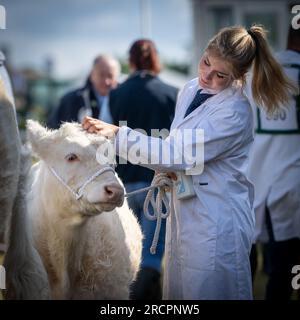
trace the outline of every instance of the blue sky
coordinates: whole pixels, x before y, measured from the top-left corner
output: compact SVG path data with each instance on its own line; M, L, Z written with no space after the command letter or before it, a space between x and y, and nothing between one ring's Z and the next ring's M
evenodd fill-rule
M0 30L0 46L6 45L10 47L12 63L17 66L32 65L41 67L45 58L49 56L55 59L55 73L60 76L76 76L89 69L90 64L95 55L102 52L112 54L119 57L127 57L128 46L136 39L142 36L141 29L141 0L28 0L0 0L0 4L6 8L7 24L7 30ZM150 38L154 40L163 59L188 62L190 58L190 52L192 33L191 11L190 0L147 0L150 7L149 21Z

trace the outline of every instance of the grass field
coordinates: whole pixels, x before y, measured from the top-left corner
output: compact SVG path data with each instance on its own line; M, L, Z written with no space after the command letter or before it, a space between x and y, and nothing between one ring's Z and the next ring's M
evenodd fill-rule
M265 295L265 289L268 278L266 274L263 271L263 261L262 254L259 247L258 249L257 247L258 252L257 263L257 271L255 276L255 280L253 284L253 291L254 299L257 300L263 300Z

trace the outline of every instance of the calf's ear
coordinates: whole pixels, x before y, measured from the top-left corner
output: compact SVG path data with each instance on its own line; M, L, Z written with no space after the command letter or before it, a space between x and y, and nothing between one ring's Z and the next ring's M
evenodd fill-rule
M37 154L40 158L44 158L47 152L49 152L49 147L51 143L52 141L53 143L53 131L47 129L41 125L36 121L32 120L27 120L26 122L27 134L27 138L32 148L33 152Z

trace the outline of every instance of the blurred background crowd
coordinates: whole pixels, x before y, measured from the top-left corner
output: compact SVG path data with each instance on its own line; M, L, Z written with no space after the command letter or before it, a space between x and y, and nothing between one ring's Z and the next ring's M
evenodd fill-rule
M6 8L6 30L1 30L0 47L6 58L6 64L12 80L16 101L20 129L24 129L24 118L29 117L45 121L64 93L71 89L84 84L94 58L100 53L108 53L118 59L121 64L120 82L127 77L129 70L127 59L129 45L137 38L144 37L152 39L156 45L163 63L161 78L179 88L189 79L197 73L197 64L202 51L210 38L222 27L237 24L249 26L254 22L263 24L269 31L269 38L274 50L285 49L287 32L292 17L291 8L293 1L285 0L244 1L234 0L219 1L215 0L126 0L120 1L100 0L63 0L58 2L45 0L41 2L33 0L20 1L14 0L4 0L0 3Z

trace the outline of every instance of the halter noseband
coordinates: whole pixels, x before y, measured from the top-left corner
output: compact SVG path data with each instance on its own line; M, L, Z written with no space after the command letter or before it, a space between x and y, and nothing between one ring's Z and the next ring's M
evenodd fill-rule
M55 170L53 167L49 166L50 171L51 171L56 178L73 194L76 200L79 200L83 195L84 188L97 177L105 172L110 171L111 171L114 173L115 173L114 169L110 167L106 167L99 170L95 173L89 178L85 181L83 185L79 188L77 192L72 189L59 175Z

